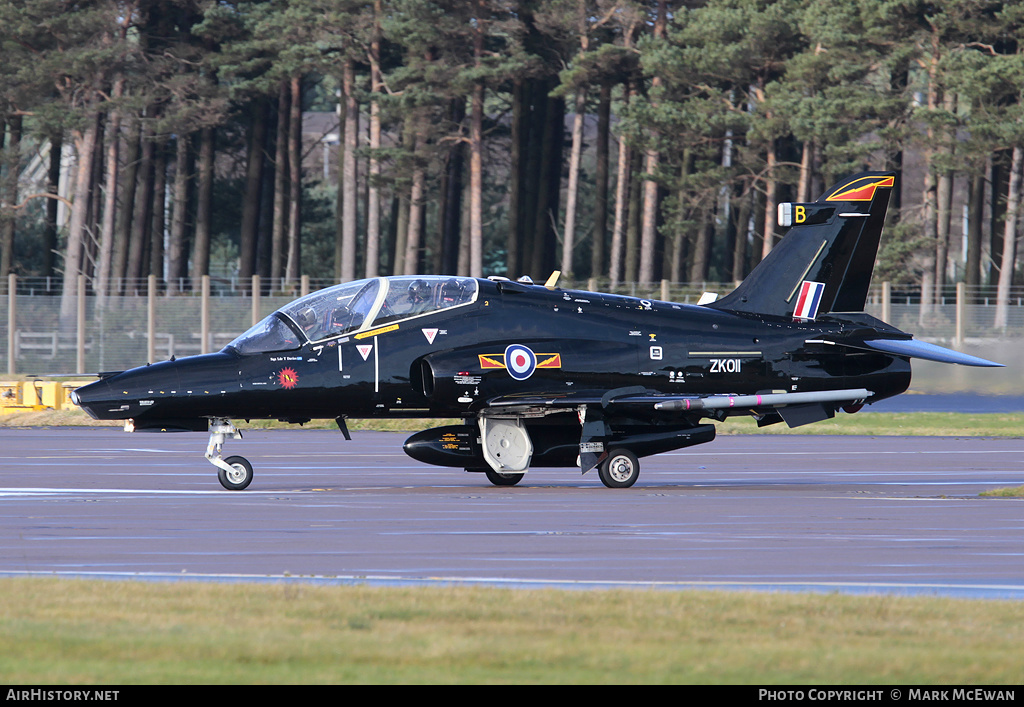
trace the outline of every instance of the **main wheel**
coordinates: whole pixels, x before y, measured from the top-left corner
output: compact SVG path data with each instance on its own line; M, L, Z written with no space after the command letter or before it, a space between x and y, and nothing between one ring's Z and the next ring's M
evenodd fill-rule
M491 469L485 469L486 478L494 485L499 486L513 486L520 482L525 474L521 473L503 473L497 472Z
M612 451L604 461L599 464L598 469L599 477L605 486L611 488L626 488L632 486L636 481L639 475L640 467L637 457L627 449L617 449Z
M243 490L250 484L253 479L253 470L249 461L243 457L239 456L230 456L223 461L231 467L231 472L218 468L218 478L223 487L229 490Z

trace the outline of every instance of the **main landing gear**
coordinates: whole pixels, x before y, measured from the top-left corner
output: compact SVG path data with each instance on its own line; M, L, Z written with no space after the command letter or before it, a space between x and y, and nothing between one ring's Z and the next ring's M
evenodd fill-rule
M525 473L504 473L495 471L491 469L486 469L485 472L486 477L490 483L496 486L513 486L519 483L524 477Z
M637 457L627 449L614 449L598 466L598 474L600 479L605 486L611 488L624 488L631 487L639 477L640 466Z
M609 488L629 488L639 479L640 465L637 456L623 447L612 451L607 456L597 467L598 475L603 484ZM466 468L467 471L483 471L490 483L496 486L513 486L519 483L524 477L526 473L516 473L498 472L489 468L481 469Z
M230 490L242 490L249 486L253 478L253 469L248 460L240 456L232 456L222 459L221 452L226 436L235 439L241 439L241 434L227 418L212 418L209 423L210 439L205 456L218 470L218 479L224 488Z

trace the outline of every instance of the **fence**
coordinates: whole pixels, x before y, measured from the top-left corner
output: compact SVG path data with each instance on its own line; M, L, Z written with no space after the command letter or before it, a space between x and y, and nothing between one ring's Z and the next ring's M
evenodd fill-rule
M292 291L264 295L263 285L255 277L247 290L216 288L208 277L203 278L194 292L185 287L174 294L152 276L145 286L128 294L106 297L104 302L86 289L84 279L79 281L75 321L61 323L59 290L47 290L38 282L18 282L12 275L8 282L7 295L0 303L1 320L7 322L7 335L2 354L7 362L7 375L71 375L123 369L154 361L218 350L258 321L311 289L306 278Z
M203 278L199 281L159 282L155 277L121 285L122 295L107 297L102 305L80 279L75 321L60 323L59 280L17 278L12 275L6 282L7 295L0 298L0 322L7 323L7 336L0 339L0 354L7 363L7 373L35 375L80 374L122 369L164 359L218 350L255 323L300 295L335 283L304 278L295 283ZM1007 328L996 331L993 326L995 298L993 289L969 290L962 285L952 288L930 307L922 308L918 291L895 291L886 284L872 287L866 311L916 336L960 347L967 339L1024 337L1024 290L1013 292ZM608 284L593 280L577 285L583 289L615 292L648 298L695 304L703 291L728 292L734 285L722 283L660 283L649 287L630 282L611 289Z

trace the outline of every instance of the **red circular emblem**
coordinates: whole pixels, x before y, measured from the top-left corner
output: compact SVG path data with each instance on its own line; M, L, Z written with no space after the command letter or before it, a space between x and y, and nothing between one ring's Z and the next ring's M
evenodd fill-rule
M297 373L291 368L284 368L278 375L278 381L284 388L289 389L293 388L297 385L299 378Z

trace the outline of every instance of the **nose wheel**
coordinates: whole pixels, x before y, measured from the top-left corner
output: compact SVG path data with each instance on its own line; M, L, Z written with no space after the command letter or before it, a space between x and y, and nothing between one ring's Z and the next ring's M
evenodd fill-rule
M222 468L218 468L218 479L224 488L231 490L243 490L250 484L253 478L253 470L249 461L243 457L239 456L231 456L222 461L229 467L229 471Z
M253 479L253 468L248 460L240 456L232 456L222 459L221 452L226 438L241 439L241 434L228 419L214 418L209 421L210 440L205 456L218 470L218 480L225 489L236 491L242 490L249 486Z

